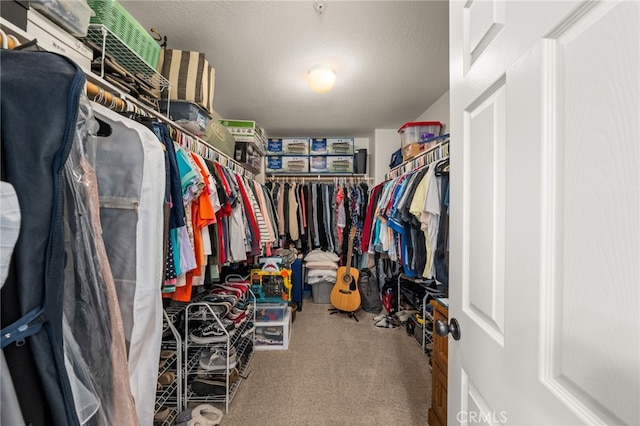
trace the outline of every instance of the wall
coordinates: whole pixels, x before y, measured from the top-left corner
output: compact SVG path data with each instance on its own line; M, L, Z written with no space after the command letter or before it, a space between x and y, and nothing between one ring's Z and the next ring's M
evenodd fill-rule
M369 176L373 177L375 183L381 182L385 179L385 175L389 169L389 163L391 156L391 154L401 148L401 139L396 129L375 129L374 146L370 151L370 165L373 165L372 170L368 171Z
M444 133L448 133L447 127L449 123L450 119L450 104L449 91L447 91L422 114L413 121L441 121L444 125Z

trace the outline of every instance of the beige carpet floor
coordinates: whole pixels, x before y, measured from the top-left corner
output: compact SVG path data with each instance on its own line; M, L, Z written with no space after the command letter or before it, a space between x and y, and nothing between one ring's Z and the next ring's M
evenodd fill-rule
M241 384L222 422L222 426L250 425L426 425L431 396L431 375L427 360L414 338L408 335L404 328L390 329L378 329L372 324L374 315L359 311L357 322L343 314L328 315L329 305L317 304L305 299L302 311L297 313L293 323L289 349L285 351L256 351L248 368L249 376Z

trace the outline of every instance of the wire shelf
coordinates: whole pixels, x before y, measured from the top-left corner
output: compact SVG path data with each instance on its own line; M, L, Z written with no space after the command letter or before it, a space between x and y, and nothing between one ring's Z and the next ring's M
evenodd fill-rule
M171 83L151 66L144 61L138 54L134 52L116 35L109 30L106 26L97 24L91 24L88 29L88 33L86 39L104 51L102 59L104 62L104 53L112 55L118 62L118 64L152 87L160 90L160 91L171 88ZM101 77L105 76L102 70ZM104 63L102 68L104 71Z

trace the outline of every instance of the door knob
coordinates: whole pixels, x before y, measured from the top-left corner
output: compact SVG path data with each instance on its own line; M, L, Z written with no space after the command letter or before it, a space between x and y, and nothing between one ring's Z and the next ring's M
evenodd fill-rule
M442 320L437 320L435 326L437 334L442 337L446 337L450 332L455 341L460 339L460 327L456 318L452 318L449 324Z

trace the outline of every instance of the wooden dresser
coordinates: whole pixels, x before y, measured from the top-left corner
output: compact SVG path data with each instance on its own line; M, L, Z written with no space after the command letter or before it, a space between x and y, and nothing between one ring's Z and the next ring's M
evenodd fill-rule
M447 337L440 337L435 331L435 325L439 319L448 324L448 308L435 299L430 302L433 307L433 322L434 326L433 341L432 364L432 396L431 407L428 412L428 422L430 426L447 426L447 396L448 344Z

